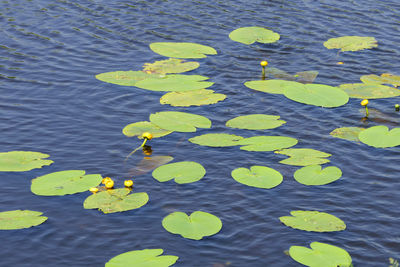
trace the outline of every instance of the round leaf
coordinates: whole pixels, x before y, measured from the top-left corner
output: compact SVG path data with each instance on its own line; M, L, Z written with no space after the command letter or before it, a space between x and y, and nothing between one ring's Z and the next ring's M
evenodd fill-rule
M201 45L196 43L162 42L150 43L150 49L156 53L167 57L180 58L204 58L208 55L214 55L218 52L213 48L209 46Z
M279 34L267 29L260 27L243 27L237 29L233 31L229 34L229 38L234 41L249 45L255 42L264 43L272 43L277 41L281 38Z
M342 176L342 171L338 168L334 166L327 167L324 169L319 165L310 165L297 170L294 174L295 180L300 183L306 185L323 185L328 184L337 180Z
M69 170L67 171L63 171L55 172L42 176L36 178L32 180L31 190L35 195L50 196L73 194L86 191L92 187L94 187L100 184L102 179L100 174L85 175L85 171L81 170Z
M173 73L180 73L189 71L197 68L201 65L197 62L184 62L186 61L179 59L171 58L167 60L165 60L157 61L153 63L145 63L143 67L143 71L147 73L158 73L162 74Z
M280 116L267 115L261 114L252 114L250 115L240 116L232 119L226 122L227 127L243 129L256 130L271 129L276 128L280 126L285 123L287 121L279 120Z
M160 102L162 104L169 104L172 106L186 107L191 106L197 106L213 104L223 100L226 98L226 95L216 93L212 90L202 89L197 90L193 90L184 92L170 92L161 97Z
M274 94L283 94L285 88L292 87L297 88L302 90L304 89L304 85L300 83L292 81L280 80L259 80L257 81L253 81L245 82L244 85L249 88L255 90L267 93Z
M238 142L239 145L244 145L239 149L250 151L269 151L278 150L296 145L298 141L297 139L289 137L275 136L256 136L252 137L243 139Z
M377 84L376 84L353 83L355 84L342 84L338 87L341 89L345 92L352 98L367 99L371 99L386 98L395 97L400 95L400 90L388 86Z
M114 84L126 86L135 86L136 83L142 80L151 78L153 79L157 79L163 77L164 75L160 76L159 74L152 74L141 71L116 71L112 72L103 73L96 75L96 78L101 81Z
M283 216L279 218L282 223L289 227L301 230L307 231L320 232L324 232L341 231L346 229L345 223L340 219L333 215L326 213L315 211L303 211L300 210L296 211L290 211L291 216Z
M379 148L394 147L400 145L400 128L394 128L391 130L386 126L374 126L364 130L359 133L359 140L367 145Z
M207 118L203 116L189 113L182 112L168 111L160 112L150 115L150 121L158 126L162 128L170 131L185 132L195 132L197 128L211 128L211 121Z
M206 134L194 137L189 139L190 142L200 145L204 146L217 147L221 147L234 146L239 145L239 141L243 139L243 137L235 135L222 133L219 133L215 134Z
M172 75L167 75L162 78L151 78L142 80L136 83L135 86L144 89L154 91L185 91L196 90L206 88L211 86L214 82L205 82L204 80L208 79L208 77L197 75L192 75L170 74Z
M143 250L136 250L123 253L114 257L108 261L105 265L105 267L167 267L175 264L179 257L175 256L165 255L160 255L163 253L163 249L145 249Z
M183 161L181 162L171 163L159 167L153 171L152 176L160 182L165 182L174 179L176 183L181 184L196 182L205 176L206 171L202 165L196 162L190 161Z
M250 186L259 188L270 189L275 187L282 183L283 177L279 172L271 168L262 166L253 166L249 169L245 168L238 168L232 171L231 176L238 182Z
M310 165L323 164L329 162L329 160L324 158L332 156L331 155L331 154L312 149L302 148L295 148L291 149L286 149L278 151L275 151L275 153L289 156L290 158L280 161L280 163L289 165L300 166L306 166Z
M19 229L28 228L39 225L46 221L48 218L44 216L40 216L44 213L41 212L28 210L15 210L11 211L0 212L0 230L12 230Z
M333 130L333 131L329 133L334 137L343 139L351 141L359 141L359 140L358 136L360 132L364 130L364 128L356 127L343 127L341 128L337 128Z
M162 224L165 229L169 232L174 234L178 234L185 238L197 240L201 239L205 236L210 236L215 234L219 232L222 227L222 223L220 219L216 216L209 213L204 212L200 211L195 211L189 216L182 212L175 212L170 214L163 219Z
M48 166L54 162L51 160L45 160L42 158L48 158L49 156L48 154L44 154L39 152L23 151L11 151L9 152L4 152L0 153L0 171L9 172L18 172L29 171L36 168L40 168L43 166Z
M373 37L348 36L347 36L344 36L336 38L332 38L324 42L324 46L329 49L341 49L341 51L357 51L365 49L373 48L378 46L376 39Z
M142 134L146 132L148 132L152 134L153 138L158 138L169 134L173 132L163 129L152 123L147 121L140 121L142 122L138 122L130 124L124 127L122 131L124 135L128 136L129 137L136 136L140 139L143 139Z

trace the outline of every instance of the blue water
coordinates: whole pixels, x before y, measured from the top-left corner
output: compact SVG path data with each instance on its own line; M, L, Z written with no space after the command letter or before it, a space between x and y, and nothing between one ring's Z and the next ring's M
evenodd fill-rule
M0 211L23 209L42 211L49 219L42 225L27 229L0 232L0 266L101 266L111 258L126 251L150 248L164 248L165 254L180 256L175 266L252 266L301 266L283 252L293 245L307 246L314 241L324 242L345 248L353 258L354 266L389 266L389 257L400 259L399 205L400 201L400 148L378 149L354 142L333 138L328 134L337 127L379 125L378 120L361 121L359 100L351 99L347 105L332 110L304 105L285 98L248 89L242 83L260 77L260 60L268 59L269 65L293 73L309 70L320 71L315 82L336 86L343 83L357 83L361 75L387 73L400 74L400 4L396 1L277 1L186 1L89 1L1 0L0 6L0 152L15 150L37 151L50 154L55 163L50 166L22 173L2 173L0 180ZM30 190L31 179L55 171L78 169L113 177L119 187L145 156L137 152L127 163L124 157L141 142L123 135L122 128L129 123L147 120L151 113L167 110L184 111L206 116L214 123L212 129L200 129L195 133L175 133L151 141L154 155L170 155L175 161L192 160L201 163L208 172L201 181L191 184L159 183L148 173L134 177L136 191L146 191L150 197L149 203L138 210L105 215L95 210L84 210L82 204L88 193L57 197L43 197L32 194ZM199 60L201 67L189 73L208 76L215 84L209 88L227 95L227 100L214 105L184 108L176 108L159 104L162 93L104 83L95 79L96 74L118 70L140 70L143 63L166 59L148 49L151 42L194 42L214 47L219 54ZM332 154L330 165L342 168L343 178L326 186L308 187L298 183L292 177L297 167L278 163L285 157L269 152L245 152L236 147L220 148L200 147L186 140L197 135L215 132L233 133L247 137L257 135L280 135L298 138L298 147L318 149ZM223 229L216 235L199 241L189 240L166 232L161 225L162 218L174 211L192 212L197 210L209 212L222 219ZM278 218L298 209L328 212L344 220L348 227L345 231L330 233L306 232L289 228L280 223ZM253 165L268 166L281 172L285 178L282 184L270 190L247 187L234 181L229 174L233 169ZM278 115L288 122L280 128L263 131L234 130L224 126L227 119L254 113ZM245 45L231 41L227 36L232 30L246 26L263 26L281 34L280 42L272 44ZM341 53L327 49L321 44L328 39L346 35L374 36L380 45L370 50ZM400 102L398 97L370 101L370 107L387 115L389 127L399 126L400 114L393 111L393 105Z

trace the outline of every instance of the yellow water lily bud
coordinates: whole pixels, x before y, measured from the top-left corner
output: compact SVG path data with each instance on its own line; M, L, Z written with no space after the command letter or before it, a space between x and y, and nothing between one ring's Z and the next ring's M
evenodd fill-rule
M368 99L365 99L361 101L361 105L363 106L367 106L369 102Z
M100 190L98 188L94 187L92 188L90 188L89 191L94 194L98 192Z
M131 180L125 180L124 182L124 186L127 187L132 187L133 185L133 181Z
M261 61L260 64L263 68L264 67L268 65L268 62L266 61Z
M343 62L337 62L338 65L343 65L345 63Z
M102 179L102 184L106 184L108 182L113 180L109 177L106 177Z
M108 189L112 189L114 186L114 181L110 180L112 181L109 181L105 183L105 187Z
M151 140L153 138L152 134L148 132L144 132L142 135L143 138L149 140Z

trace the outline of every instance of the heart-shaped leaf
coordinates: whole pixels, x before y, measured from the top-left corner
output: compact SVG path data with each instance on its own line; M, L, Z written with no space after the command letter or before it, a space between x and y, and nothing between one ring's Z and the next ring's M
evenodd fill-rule
M283 216L279 218L282 223L289 227L301 230L307 231L320 232L324 232L341 231L346 229L345 223L340 219L333 215L327 213L315 211L304 211L299 210L295 211L290 211L291 216Z
M279 151L275 151L275 153L289 156L290 158L280 161L280 163L289 165L302 166L314 165L319 164L323 164L329 162L329 160L325 158L330 156L332 155L327 153L312 149L302 148L294 148L290 149L284 149Z
M210 236L215 234L219 232L222 227L222 223L220 219L216 216L206 212L199 211L195 211L189 216L182 212L175 212L170 214L163 219L162 222L163 227L169 232L174 234L178 234L185 238L199 240L206 236Z
M182 112L168 111L163 111L165 112L160 112L150 115L150 121L161 128L171 131L184 132L194 132L198 129L195 128L211 128L211 121L207 118L203 116L189 113Z
M300 83L293 81L281 80L275 79L273 80L265 80L249 81L244 83L245 86L251 89L267 93L274 94L283 94L285 88L292 87L298 88L304 90L304 85Z
M230 120L226 122L226 126L228 127L242 129L256 130L271 129L276 128L280 126L285 123L287 122L283 120L280 120L280 116L267 115L261 114L252 114L250 115L246 115L237 117Z
M161 78L152 78L144 79L135 83L135 86L144 89L154 91L185 91L196 90L206 88L211 86L214 82L204 82L209 78L204 76L198 75L190 75L174 74L166 75Z
M217 51L212 47L199 44L195 43L175 42L157 42L150 44L150 49L156 53L167 57L178 58L204 58L208 55L216 55Z
M360 77L360 79L363 83L370 84L388 84L393 86L396 87L400 86L400 76L391 74L389 73L384 73L380 75L382 76L373 75L375 74L368 75L364 75Z
M183 161L181 162L172 163L161 166L154 170L152 174L153 178L154 178L160 182L165 182L174 179L175 182L179 184L191 183L199 180L204 177L206 171L202 165L196 162L190 161Z
M229 38L234 41L249 45L255 42L264 43L272 43L277 41L281 38L279 34L267 29L260 27L243 27L237 29L233 31L229 34Z
M226 95L216 93L212 90L202 89L194 90L182 92L170 92L161 97L160 102L162 104L169 104L172 106L186 107L191 106L197 106L213 104L223 100L226 98Z
M400 145L400 128L394 128L390 130L387 126L379 125L381 126L374 126L364 130L359 133L359 140L367 145L379 148L394 147Z
M167 267L175 264L179 257L175 256L167 255L160 255L163 253L163 249L145 249L143 250L136 250L123 253L114 257L108 261L105 265L105 267Z
M15 210L11 211L0 212L0 230L12 230L19 229L28 228L39 225L46 221L48 218L44 216L40 216L44 213L41 212L28 210Z
M243 139L243 137L231 134L219 133L215 133L217 134L206 134L194 137L189 139L190 142L203 146L218 147L236 146L239 145L239 141Z
M327 167L324 169L319 165L309 165L297 170L294 174L295 180L300 183L306 185L323 185L328 184L337 180L342 176L342 171L338 167L332 166Z
M238 168L232 171L231 176L238 182L250 186L259 188L270 189L275 187L282 183L283 177L279 172L271 168L263 166L251 166L250 169L244 168Z
M189 71L197 68L201 65L197 62L185 62L184 60L173 58L169 58L171 59L165 60L157 61L153 63L145 63L143 67L143 71L147 73L157 73L161 74L174 73L180 73Z
M239 145L243 145L240 149L248 151L269 151L278 150L296 145L298 141L297 139L289 137L277 136L256 136L252 137L243 139L238 142Z
M46 160L43 158L47 158L50 156L48 154L44 154L39 152L23 151L11 151L5 152L0 153L0 171L9 172L20 172L29 171L36 168L40 168L43 166L47 166L52 164L54 162L51 160Z
M147 132L151 133L153 138L158 138L169 134L173 132L163 129L152 123L147 121L140 121L142 122L138 122L130 124L124 127L122 131L124 135L128 136L129 137L137 136L139 139L143 139L143 133Z
M376 39L373 37L348 36L347 36L341 36L343 37L332 38L324 42L324 46L329 49L341 49L341 51L358 51L360 50L373 48L378 46Z
M151 79L156 79L164 77L165 75L147 73L143 71L112 71L114 72L109 72L103 73L96 75L96 78L101 81L114 84L125 86L135 86L137 82L138 82L142 80L153 78Z
M334 137L343 139L351 141L359 141L359 140L358 136L360 132L364 130L364 128L356 127L343 127L341 128L337 128L333 130L333 131L329 133Z
M342 84L338 87L346 92L351 98L367 99L371 99L386 98L395 97L400 95L400 90L395 88L379 84L370 84L358 83L354 83L352 84Z

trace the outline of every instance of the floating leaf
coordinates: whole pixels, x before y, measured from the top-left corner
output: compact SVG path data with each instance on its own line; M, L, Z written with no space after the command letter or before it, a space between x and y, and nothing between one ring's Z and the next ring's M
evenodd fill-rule
M289 137L275 136L253 136L255 137L246 138L242 140L238 141L239 145L244 145L239 149L250 151L269 151L278 150L296 145L298 141L297 139Z
M124 135L128 136L129 137L136 136L140 139L143 139L142 134L143 136L143 133L147 132L151 133L153 138L158 138L169 134L173 132L163 129L152 123L147 121L140 121L142 122L138 122L130 124L124 127L122 131Z
M180 73L190 71L195 69L199 67L201 65L197 62L186 62L183 60L174 58L170 58L166 60L157 61L153 63L145 63L143 67L143 71L147 73L157 73L161 74L174 73Z
M311 83L315 80L318 75L319 72L317 71L305 71L301 72L298 72L293 76L297 78L297 82L304 83Z
M175 182L179 184L191 183L199 180L204 177L206 171L202 165L196 162L190 161L183 161L181 162L172 163L165 165L161 166L154 170L152 174L153 177L160 182L165 182L174 179Z
M143 250L136 250L123 253L114 257L108 261L105 265L105 267L167 267L175 264L179 257L175 256L167 255L160 255L163 253L163 249L145 249Z
M316 84L304 84L303 87L295 86L285 87L284 91L284 95L288 98L295 101L306 104L324 107L336 107L341 106L347 103L350 97L342 90L336 87L326 85Z
M55 172L42 176L36 178L32 180L31 190L35 195L50 196L73 194L86 191L93 187L97 186L101 183L102 177L100 174L85 175L85 171L81 170L69 170L67 171L63 171Z
M309 165L297 170L294 174L295 180L300 183L306 185L323 185L328 184L337 180L342 176L342 171L338 167L332 166L327 167L323 169L320 165Z
M280 116L267 115L261 114L252 114L250 115L240 116L232 119L226 122L226 126L228 127L242 129L256 130L271 129L276 128L282 125L283 124L287 122L283 120L279 120Z
M359 140L358 136L360 132L364 130L364 128L356 127L343 127L341 128L337 128L330 132L330 135L334 136L334 137L343 139L351 141L359 141Z
M351 98L368 99L386 98L395 97L400 95L400 90L395 88L378 84L352 83L354 84L342 84L338 87L346 92Z
M174 234L178 234L185 238L197 240L201 239L205 236L210 236L215 234L219 232L222 227L222 223L220 219L216 216L209 213L204 212L200 211L195 211L189 216L182 212L175 212L170 214L163 219L162 222L163 227L169 232Z
M28 228L39 225L46 221L48 218L44 216L40 216L44 213L41 212L28 210L14 210L12 211L0 212L0 230L11 230Z
M307 231L320 232L324 232L341 231L346 229L345 223L340 219L333 215L327 213L315 211L304 211L299 210L295 211L291 211L290 214L293 216L284 216L279 218L282 223L289 227L301 230Z
M184 92L170 92L161 97L160 102L162 104L169 104L172 106L186 107L191 106L197 106L213 104L223 100L226 98L226 95L216 93L212 90L202 89L197 90L193 90Z
M92 195L86 198L83 205L85 209L97 209L101 211L106 214L111 213L126 211L136 209L141 207L147 203L149 199L148 194L144 192L136 193L129 194L130 190L125 188L116 189L103 191Z
M319 164L323 164L329 162L329 160L324 158L332 156L331 155L331 154L312 149L302 148L295 148L291 149L284 149L279 151L275 151L275 153L280 154L286 155L290 157L281 161L280 162L280 163L289 165L302 166L314 165Z
M400 128L394 128L390 130L387 126L379 125L381 126L374 126L364 130L359 133L359 140L367 145L379 148L394 147L400 145Z
M7 152L0 152L0 171L9 172L18 172L29 171L36 168L40 168L43 166L47 166L52 164L54 162L51 160L45 160L42 158L48 158L49 156L48 154L44 154L39 152L23 151L11 151Z
M351 257L348 252L343 249L339 247L323 243L317 242L312 242L310 245L311 249L306 247L298 246L291 246L289 250L289 255L296 261L304 265L311 267L339 267L350 267L352 263Z
M168 111L163 111L165 112L160 112L150 115L150 121L160 127L167 130L181 132L195 132L197 128L211 128L211 121L207 118L203 116L189 113L182 112Z
M229 34L229 38L234 41L249 45L255 42L264 43L273 43L279 40L280 39L280 35L279 34L267 29L260 27L243 27L237 29L233 31Z
M214 82L205 82L205 80L209 78L204 76L198 75L192 75L170 74L172 75L167 75L161 78L150 78L142 80L136 83L135 86L144 89L154 91L185 91L196 90L206 88L211 86Z
M274 94L283 94L285 88L292 87L298 88L304 90L304 85L300 83L292 81L280 80L259 80L257 81L253 81L245 82L244 85L249 88L255 90L267 93Z
M217 51L213 48L209 46L201 45L196 43L162 42L150 43L150 49L156 53L167 57L180 58L204 58L208 55L216 55Z
M144 174L157 168L158 167L163 165L173 160L173 157L169 156L154 156L152 157L144 157L138 164L135 168L131 169L129 173L133 176L138 176Z
M279 172L271 168L263 166L251 166L250 169L244 168L238 168L232 171L231 176L238 182L250 186L259 188L270 189L275 187L282 183L283 177Z
M360 77L360 79L363 83L370 84L389 84L395 87L396 87L400 86L400 76L395 75L387 73L385 73L380 76L379 76L371 74L372 75L365 75Z
M329 49L341 49L341 51L358 51L360 50L373 48L378 46L376 39L373 37L348 36L347 36L344 36L336 38L332 38L324 42L324 46Z
M189 139L190 142L200 145L205 146L216 147L220 147L235 146L240 144L237 142L243 139L243 137L231 134L219 133L215 134L206 134L194 137Z
M135 86L137 82L142 81L140 80L150 79L148 78L157 79L163 77L164 77L164 75L156 74L151 74L141 71L115 71L113 72L102 73L97 75L96 74L96 78L101 81L114 84L126 86Z

